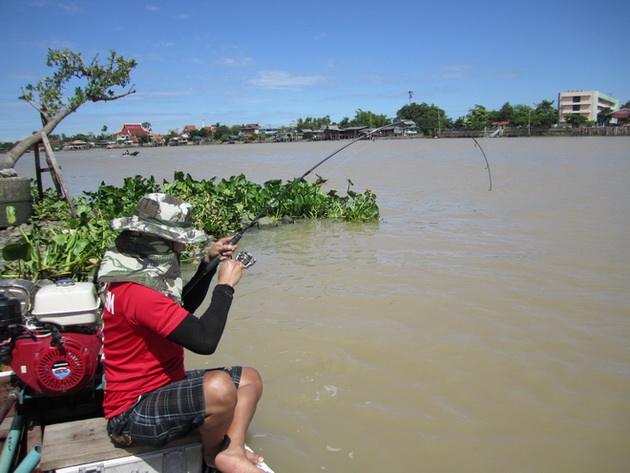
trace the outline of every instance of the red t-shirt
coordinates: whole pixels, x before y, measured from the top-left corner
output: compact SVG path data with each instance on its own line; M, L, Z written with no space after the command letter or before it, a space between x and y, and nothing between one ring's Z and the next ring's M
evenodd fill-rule
M105 305L103 313L105 383L104 409L105 417L110 418L123 412L137 401L139 395L184 378L185 374L184 361L184 351L182 347L166 338L182 321L187 316L188 311L168 297L154 290L135 283L110 283L105 292Z

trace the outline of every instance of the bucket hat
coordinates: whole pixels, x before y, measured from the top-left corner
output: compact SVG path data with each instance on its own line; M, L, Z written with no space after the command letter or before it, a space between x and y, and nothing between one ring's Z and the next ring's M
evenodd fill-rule
M189 244L206 242L209 237L203 232L192 228L192 205L176 197L161 193L150 193L141 198L132 216L113 219L110 226L114 230L126 230L155 235L167 240Z

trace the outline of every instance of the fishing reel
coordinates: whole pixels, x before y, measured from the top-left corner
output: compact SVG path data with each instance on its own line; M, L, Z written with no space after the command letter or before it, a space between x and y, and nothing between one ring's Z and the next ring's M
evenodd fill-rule
M246 251L242 251L244 252L239 253L234 259L240 263L242 264L245 269L250 267L254 265L257 261L254 257L252 253Z

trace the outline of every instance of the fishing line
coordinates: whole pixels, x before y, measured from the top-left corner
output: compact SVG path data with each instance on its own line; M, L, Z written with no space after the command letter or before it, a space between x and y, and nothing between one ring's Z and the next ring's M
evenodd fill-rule
M347 143L328 155L300 176L296 178L277 196L273 199L248 223L243 226L229 241L229 245L235 245L242 238L246 231L253 227L265 214L266 212L278 202L298 183L320 166L345 149L357 142L368 138L386 128L406 123L403 121L399 121L392 124L388 124L370 131ZM182 295L184 298L188 293L199 281L219 264L221 256L220 254L216 256L207 264L204 272L198 273L191 279ZM484 158L490 182L489 190L492 190L492 181L488 159L482 147L472 135L466 130L465 130L468 137L472 139L479 148ZM251 257L250 253L247 257Z
M366 142L360 146L358 145L351 150L348 150L345 154L343 160L339 160L334 163L330 164L329 170L325 174L333 176L339 174L339 170L343 167L346 169L353 166L358 156L361 156L365 150L374 144L371 142L368 143L365 139ZM325 182L329 182L329 178L320 176L319 174L315 173L317 177ZM346 184L349 178L345 178Z
M403 122L398 122L377 128L366 133L353 140L331 153L312 167L299 177L295 178L290 185L285 188L280 194L273 199L251 221L242 227L240 231L229 240L229 245L234 245L241 239L245 232L255 225L265 214L265 213L286 195L297 183L302 181L307 176L317 168L336 155L353 144L374 134L388 127L402 123ZM206 266L205 271L196 274L188 284L186 290L181 294L184 298L192 288L206 275L215 268L220 263L221 253L212 259Z

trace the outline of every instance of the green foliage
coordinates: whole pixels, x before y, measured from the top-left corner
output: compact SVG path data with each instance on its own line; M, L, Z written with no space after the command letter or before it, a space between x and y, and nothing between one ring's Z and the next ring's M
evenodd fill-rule
M247 180L243 174L220 180L215 185L216 177L209 180L196 181L188 174L176 172L172 182L164 182L163 191L181 198L192 204L195 210L193 218L195 226L216 238L234 233L240 229L243 223L250 221L261 212L266 206L289 186L291 182L284 183L280 180L270 180L261 185ZM379 214L373 193L368 191L364 194L354 193L348 189L347 196L339 196L334 190L326 194L320 189L324 181L319 180L314 183L303 181L299 182L288 191L279 202L267 211L265 215L278 220L283 217L298 218L335 218L353 221L378 221Z
M611 118L609 115L615 110L609 107L605 107L597 112L597 121L598 125L606 125L610 122Z
M39 223L34 224L32 230L27 232L21 231L24 241L6 245L2 251L3 258L8 262L3 272L3 277L15 277L36 279L56 279L71 278L77 280L84 280L94 272L105 249L112 244L115 235L109 228L109 222L91 218L82 212L78 218L65 221L66 225L43 225Z
M2 251L7 266L3 270L3 276L36 279L56 279L71 278L79 281L87 279L95 270L104 252L113 242L118 233L110 229L110 221L116 217L131 216L141 196L153 192L166 192L188 201L194 208L193 225L209 234L214 239L235 233L261 213L276 197L293 183L271 180L261 185L247 180L243 174L218 181L216 177L206 180L197 180L182 172L175 172L172 181L164 180L161 186L151 177L136 176L125 179L121 188L103 184L94 192L84 192L84 196L76 199L77 218L70 217L68 203L51 190L46 190L42 199L34 192L34 213L32 230L22 232L23 242L6 245ZM374 193L369 190L362 194L351 190L353 183L349 180L345 197L334 190L324 192L321 188L326 179L319 179L313 183L303 180L295 184L265 215L274 218L341 219L349 221L373 222L379 220L379 211ZM184 254L184 261L191 259L191 254Z
M40 132L31 134L16 144L0 162L0 169L11 169L25 152L42 141L42 132L50 137L59 123L86 102L113 101L136 92L133 88L119 93L114 92L116 87L127 87L130 83L130 73L137 63L134 59L127 60L111 51L104 64L100 64L97 55L90 63L86 63L80 54L69 50L56 50L48 49L47 66L57 68L50 77L44 77L35 85L29 84L22 89L22 95L18 98L27 102L37 111L42 127ZM75 94L65 93L71 89Z
M414 102L408 105L403 106L397 113L397 119L402 120L406 119L414 121L418 125L418 130L422 131L425 135L432 135L434 130L448 128L452 127L452 121L446 115L445 111L434 105L429 105L425 103L418 104Z
M48 49L47 66L57 68L51 76L42 79L35 85L30 84L25 87L26 91L20 98L34 105L42 114L45 121L49 121L63 110L68 109L74 110L86 102L109 101L119 98L113 90L114 86L126 87L130 82L130 72L138 63L134 60L127 60L118 55L112 50L104 65L99 64L97 56L88 65L80 54L69 50L56 50ZM74 87L74 95L64 98L64 88L74 80L86 80L85 86Z
M363 126L372 128L376 128L384 126L390 123L390 121L386 115L377 115L370 111L364 111L361 109L357 109L354 119L348 122L348 126Z
M62 221L66 219L69 213L69 207L67 202L59 197L58 193L50 188L45 190L41 198L34 186L31 190L32 191L33 205L33 214L36 221Z
M214 133L214 138L219 137L220 141L225 141L228 137L231 132L231 128L226 125L222 125L218 122L214 125L216 129Z
M500 110L496 111L490 112L490 118L491 122L508 122L512 125L514 123L516 116L515 108L507 101Z
M332 121L329 115L321 118L306 117L305 119L299 118L296 123L296 130L302 130L307 129L316 130L320 129L322 126L326 126L332 124Z
M491 118L490 113L483 105L476 104L475 107L469 110L469 113L466 117L466 124L471 127L476 129L483 128L491 123Z
M498 110L488 110L484 106L477 104L474 108L470 109L468 114L458 118L454 121L447 117L445 111L434 105L412 103L404 106L397 112L397 119L412 119L425 134L430 136L435 129L462 128L471 128L482 129L488 126L493 122L507 121L516 128L526 128L530 126L534 128L548 128L558 123L558 110L553 106L554 100L543 100L534 107L520 104L512 106L508 101Z
M536 108L532 113L531 118L531 126L537 128L548 128L558 123L558 111L553 105L554 101L550 100L544 100L537 105Z
M577 127L583 125L590 124L591 122L588 118L582 115L575 113L577 114L565 114L564 117L565 121L570 125L574 127Z

